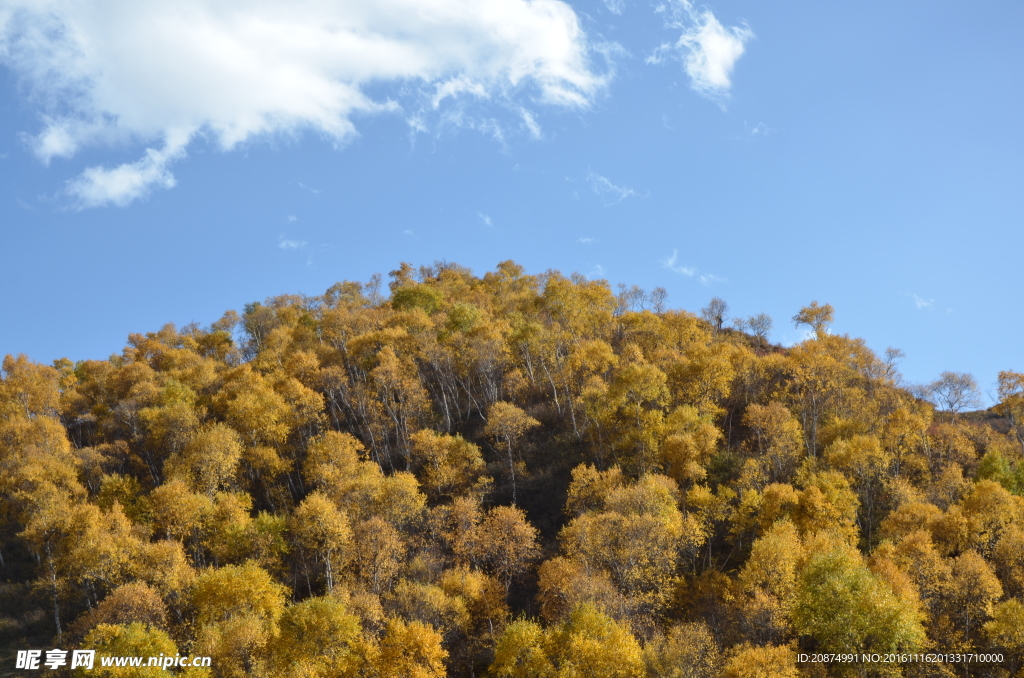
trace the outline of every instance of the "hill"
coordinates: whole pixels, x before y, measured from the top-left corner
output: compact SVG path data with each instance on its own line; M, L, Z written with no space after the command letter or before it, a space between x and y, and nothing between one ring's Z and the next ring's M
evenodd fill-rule
M896 350L878 358L861 340L829 333L833 308L812 303L793 317L815 336L789 349L768 344L765 315L727 326L724 305L695 314L666 308L664 295L551 272L532 276L511 261L480 277L454 264L393 270L386 296L379 280L338 283L319 297L280 296L227 313L216 323L131 335L124 351L107 359L39 365L22 356L5 358L0 383L0 643L8 649L1 672L13 667L16 648L83 647L109 655L211 656L210 669L187 669L187 676L694 676L955 675L1010 676L1021 667L1024 582L1024 374L1000 374L1000 404L989 413L945 412L900 386ZM1001 652L1002 662L875 665L797 662L797 653Z

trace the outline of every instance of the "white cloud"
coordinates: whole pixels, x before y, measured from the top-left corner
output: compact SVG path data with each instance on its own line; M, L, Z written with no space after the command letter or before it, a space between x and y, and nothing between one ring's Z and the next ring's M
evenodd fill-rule
M89 167L74 179L68 182L64 191L75 199L77 208L89 208L113 204L119 206L124 206L135 200L146 196L155 188L172 188L177 182L166 166L172 161L184 156L183 146L179 144L175 147L169 147L161 151L147 149L146 154L139 161L124 164L112 169L99 166Z
M676 43L664 43L647 59L648 63L656 64L670 58L681 60L691 82L691 88L705 97L719 101L728 97L731 86L731 75L736 63L745 51L745 43L755 36L747 25L724 27L709 9L697 10L689 0L674 0L669 7L662 6L658 9L665 13L667 27L682 31Z
M489 92L482 83L476 82L467 77L461 76L447 80L437 85L432 100L432 107L439 108L442 102L447 98L456 98L464 94L470 94L479 98L487 98Z
M520 110L520 114L523 120L523 123L529 132L531 137L536 140L542 138L542 131L540 126L531 112L524 108Z
M595 264L589 273L587 277L592 280L597 279L602 279L606 278L606 271L603 266L599 264Z
M51 159L55 157L71 157L78 150L79 144L78 139L85 136L86 131L80 126L74 130L70 129L70 121L59 121L47 120L47 125L43 132L34 138L26 134L21 136L32 148L34 153L43 163L48 165Z
M279 239L279 248L286 250L298 250L305 249L307 245L307 241L300 241L287 239L282 236Z
M31 137L31 145L44 163L55 157L70 157L85 147L130 142L163 149L112 170L93 167L71 183L83 206L127 203L152 189L174 185L168 166L197 134L213 140L224 150L264 136L312 130L340 145L357 133L352 116L401 111L414 129L447 100L486 100L520 116L530 136L540 136L540 127L525 106L587 107L610 78L594 70L592 56L607 52L589 44L574 10L563 0L303 0L181 0L156 4L129 0L6 0L0 9L0 62L15 73L43 121L43 129ZM496 125L476 124L493 132Z
M607 9L612 13L617 15L621 15L625 8L625 4L624 0L604 0L604 3Z
M493 226L492 220L490 216L485 214L481 212L478 212L478 216L485 225L489 227Z
M677 250L673 250L673 254L662 262L663 267L685 276L692 277L698 272L696 268L678 265L678 254Z
M726 282L728 279L709 273L701 273L696 267L688 266L684 266L678 263L678 250L673 250L672 255L661 262L663 267L681 275L692 278L695 277L702 285L709 286L719 282Z
M768 136L776 132L776 130L767 126L764 122L760 122L751 127L744 121L745 130L752 136Z
M612 202L606 204L614 204L631 197L648 197L648 194L640 195L634 189L624 186L616 185L607 178L593 172L589 172L587 178L594 193L607 199L613 198Z
M599 241L595 239L590 237L582 237L577 239L577 242L587 245L592 244Z
M297 221L297 217L293 215L288 215L287 220L288 222L293 223Z
M930 308L934 303L934 299L924 299L915 294L910 294L913 300L917 309Z

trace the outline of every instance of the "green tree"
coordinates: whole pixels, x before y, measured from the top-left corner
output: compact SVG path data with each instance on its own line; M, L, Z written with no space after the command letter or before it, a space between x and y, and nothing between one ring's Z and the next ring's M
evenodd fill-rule
M813 552L800 576L793 614L794 625L800 634L813 637L823 652L846 653L860 653L913 651L924 643L925 635L920 615L912 601L899 598L885 582L871 572L855 549L837 544L830 549Z

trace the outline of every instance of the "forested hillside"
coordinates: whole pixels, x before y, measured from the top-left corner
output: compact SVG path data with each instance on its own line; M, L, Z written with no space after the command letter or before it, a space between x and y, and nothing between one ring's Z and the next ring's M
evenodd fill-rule
M982 417L947 401L943 410L901 386L894 350L879 358L861 340L829 333L833 308L815 303L793 312L815 335L790 349L768 344L765 315L731 326L720 303L698 315L666 308L664 296L550 272L535 276L506 261L482 277L451 264L393 270L389 286L341 282L319 297L281 296L229 313L207 328L192 326L130 336L124 351L107 359L39 365L22 356L4 359L0 392L0 675L13 675L15 648L80 648L125 655L210 655L212 669L189 669L185 676L321 677L676 678L837 675L1024 677L1024 373L1001 373L998 405ZM1002 664L797 664L797 652L896 652L1002 652Z

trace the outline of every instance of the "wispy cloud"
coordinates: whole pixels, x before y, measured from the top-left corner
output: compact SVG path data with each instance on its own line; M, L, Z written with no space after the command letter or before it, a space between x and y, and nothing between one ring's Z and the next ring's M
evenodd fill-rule
M407 229L402 232L403 234L411 237L415 237L414 231L411 229Z
M692 277L696 275L697 269L693 267L682 266L678 264L678 254L677 250L673 250L672 255L664 260L662 262L663 267L677 273L688 277Z
M595 243L600 241L590 237L582 237L577 239L577 242L587 245Z
M492 220L490 216L485 214L481 212L478 212L478 216L480 219L486 226L491 227L493 226Z
M297 221L297 217L294 215L287 215L287 220L289 223L293 223Z
M307 186L301 181L297 183L299 187L304 189L315 195L321 194L321 190Z
M303 241L288 239L283 236L279 236L279 241L278 248L285 250L304 250L307 246L307 242Z
M312 267L316 265L316 260L320 254L334 249L333 245L325 243L314 245L309 244L307 241L289 238L281 234L278 241L278 248L287 252L296 253L305 255L305 262L307 266Z
M606 271L604 267L599 264L595 264L592 268L587 277L590 279L602 279L606 277Z
M934 299L925 299L920 297L916 294L911 293L910 295L917 309L923 309L932 307L934 303Z
M604 0L605 7L613 14L617 15L621 15L625 8L625 4L624 0Z
M710 9L697 10L690 0L670 0L669 4L659 6L657 10L664 14L667 28L681 31L680 37L673 43L663 43L647 59L648 64L657 64L667 60L680 60L690 80L692 89L707 98L720 102L728 97L732 83L731 75L736 63L745 51L745 44L755 36L747 25L727 27L723 26Z
M138 143L151 147L140 160L113 168L91 167L69 184L69 193L84 207L127 204L155 189L175 186L169 162L183 158L186 145L200 134L228 151L248 141L312 130L340 146L357 134L354 117L390 113L416 120L420 112L489 102L521 120L530 136L540 136L540 124L523 105L586 109L611 80L611 52L589 41L576 12L563 0L387 0L365 1L273 0L244 4L197 0L181 3L139 3L99 0L5 0L0 11L0 65L10 68L44 126L29 136L39 158L71 157L85 148ZM481 120L480 116L462 116L463 121Z
M506 125L494 117L480 116L470 114L463 105L443 112L438 117L435 129L435 136L440 138L446 130L455 128L475 131L490 138L498 144L505 151L509 150L506 138ZM429 126L424 128L429 130Z
M531 112L524 108L519 111L524 125L527 129L531 137L536 140L541 139L543 135L541 127Z
M744 127L749 135L755 137L760 136L764 137L773 134L776 130L767 126L764 122L759 122L752 127L748 125L746 121L744 121Z
M587 178L594 193L608 200L612 200L605 205L615 204L628 198L637 197L648 197L650 193L640 194L630 187L617 185L604 176L597 174L593 172L589 172Z
M678 259L678 250L673 250L672 255L662 261L662 266L667 269L684 276L697 279L702 285L709 286L721 282L726 282L727 279L713 274L700 272L696 267L680 265Z

